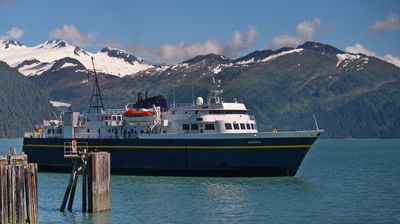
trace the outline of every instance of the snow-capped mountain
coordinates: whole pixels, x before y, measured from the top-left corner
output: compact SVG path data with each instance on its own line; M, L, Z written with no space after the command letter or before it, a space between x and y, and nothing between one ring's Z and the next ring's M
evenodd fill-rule
M177 102L191 102L193 92L198 96L207 96L212 76L222 81L224 90L224 98L228 101L235 99L246 102L258 118L260 128L266 130L276 127L286 130L295 129L309 129L314 122L311 115L315 113L321 125L327 130L325 135L331 137L400 137L400 119L398 115L400 108L400 92L396 90L400 84L400 68L380 58L346 52L329 45L315 42L307 42L295 48L283 48L276 50L265 50L252 52L235 60L216 54L200 55L177 64L160 66L146 65L140 58L119 49L105 48L96 53L91 53L62 41L50 41L34 47L27 47L17 41L2 41L0 45L0 58L16 69L28 75L30 80L39 86L41 91L53 101L69 103L72 111L86 111L94 80L86 72L91 69L91 56L95 58L96 69L100 70L99 81L106 108L122 108L127 102L134 102L137 92L148 90L150 94L162 94L172 98L171 90L175 90Z
M103 73L121 77L127 75L135 74L141 71L155 67L145 63L139 58L125 51L113 48L104 48L97 53L93 53L86 51L63 40L50 40L33 47L27 47L21 43L11 40L0 41L0 59L12 67L17 68L19 72L27 76L36 76L48 71L58 62L62 59L67 58L76 59L84 68L89 70L92 69L92 64L91 59L93 56L97 72ZM81 67L75 64L69 62L63 65L58 65L59 68L74 67Z

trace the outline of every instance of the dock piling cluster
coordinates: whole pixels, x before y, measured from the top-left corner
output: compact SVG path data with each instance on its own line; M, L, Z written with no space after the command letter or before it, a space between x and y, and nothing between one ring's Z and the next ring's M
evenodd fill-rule
M10 148L10 154L5 156L0 155L0 224L11 224L27 223L34 224L38 223L38 204L37 181L37 164L32 163L28 163L27 155L23 153L17 154L15 148Z
M64 212L68 201L68 211L72 211L73 202L79 175L82 174L82 212L88 212L92 213L110 210L110 154L106 152L83 152L85 153L69 154L67 155L73 161L73 166L71 174L60 209L60 211Z

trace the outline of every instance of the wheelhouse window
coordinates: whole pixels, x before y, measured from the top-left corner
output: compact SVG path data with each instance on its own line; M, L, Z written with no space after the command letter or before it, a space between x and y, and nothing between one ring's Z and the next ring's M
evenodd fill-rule
M232 124L230 123L225 123L225 129L228 130L232 130Z
M197 132L198 128L198 124L191 124L191 130L196 130Z
M248 123L246 123L246 127L249 131L251 129L250 126L250 124Z
M205 130L215 130L214 124L212 123L206 123L205 126Z
M245 110L209 110L209 114L246 114L249 113Z
M188 131L190 126L188 125L190 124L183 124L182 126L182 130L187 131Z
M245 128L245 124L244 123L240 123L240 128L243 130L247 129Z
M254 125L255 124L251 123L251 129L255 129Z
M234 123L233 126L235 130L239 130L239 124L238 123Z

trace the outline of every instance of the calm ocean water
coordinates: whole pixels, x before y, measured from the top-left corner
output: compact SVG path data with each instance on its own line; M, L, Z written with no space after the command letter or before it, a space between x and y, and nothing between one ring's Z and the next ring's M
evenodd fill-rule
M69 178L69 174L40 173L38 179L39 183L39 213L40 223L234 223L396 223L400 223L400 140L370 140L319 140L306 157L296 177L262 178L212 178L164 177L112 176L111 211L94 214L83 214L80 210L80 189L77 190L73 213L58 211ZM6 153L9 147L14 146L21 150L22 140L0 140L0 154Z

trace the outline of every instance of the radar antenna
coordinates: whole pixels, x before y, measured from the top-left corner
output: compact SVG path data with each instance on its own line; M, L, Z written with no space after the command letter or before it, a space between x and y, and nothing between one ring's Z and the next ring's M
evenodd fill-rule
M91 113L91 109L93 109L98 113L100 113L104 111L103 101L102 100L101 93L98 81L97 73L94 64L94 59L92 56L91 59L93 68L93 72L95 80L92 92L89 109L88 113Z

